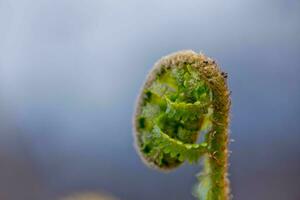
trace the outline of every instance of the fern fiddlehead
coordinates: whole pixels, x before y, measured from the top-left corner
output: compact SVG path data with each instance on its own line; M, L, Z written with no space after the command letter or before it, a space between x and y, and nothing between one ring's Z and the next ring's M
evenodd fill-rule
M227 178L228 142L228 133L230 102L230 96L226 81L227 77L226 73L222 72L214 61L202 54L198 54L192 51L181 51L164 57L156 63L149 75L139 96L134 119L134 129L137 149L145 163L158 169L165 170L170 170L175 168L186 161L190 163L196 163L200 158L204 158L204 168L198 177L199 183L196 187L195 192L198 199L205 200L225 200L229 199L229 183ZM200 133L205 135L203 140L197 143Z

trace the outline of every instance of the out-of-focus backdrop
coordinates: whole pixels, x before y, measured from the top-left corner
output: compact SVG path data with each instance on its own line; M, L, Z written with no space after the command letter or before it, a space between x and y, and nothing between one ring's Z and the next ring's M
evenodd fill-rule
M300 39L300 0L250 0L246 1L232 0L223 1L185 0L154 1L78 0L0 0L0 200L56 200L70 194L84 192L104 192L124 200L192 200L191 189L196 181L195 174L201 167L184 165L175 172L164 174L147 168L140 160L133 147L132 120L134 102L145 77L155 61L162 56L178 50L189 49L204 53L214 58L229 75L229 84L232 91L232 114L231 137L236 141L229 146L233 152L230 158L230 177L234 198L238 200L300 200L300 194Z

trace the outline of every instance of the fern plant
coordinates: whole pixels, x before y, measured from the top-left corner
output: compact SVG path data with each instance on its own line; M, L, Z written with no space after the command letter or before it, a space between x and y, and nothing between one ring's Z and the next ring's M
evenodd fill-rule
M227 74L221 71L215 62L202 54L198 54L192 51L180 51L167 56L158 61L148 76L140 94L138 98L134 119L134 125L136 145L137 149L145 163L152 167L165 171L172 170L187 161L192 164L198 163L199 159L203 158L204 166L202 171L198 176L198 182L194 192L198 199L205 200L225 200L229 199L229 182L227 178L228 158L228 133L230 102L230 93L227 86ZM199 140L200 134L203 134Z

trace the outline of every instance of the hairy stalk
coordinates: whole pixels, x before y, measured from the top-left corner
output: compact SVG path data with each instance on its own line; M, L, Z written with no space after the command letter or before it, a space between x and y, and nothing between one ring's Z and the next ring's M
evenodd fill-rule
M226 81L227 77L226 73L222 72L214 61L202 54L198 54L192 51L181 51L164 57L156 63L153 69L148 76L143 88L138 99L134 120L134 125L136 144L137 149L145 163L153 167L166 171L173 169L177 167L186 161L190 163L197 163L200 158L204 158L204 168L198 177L199 183L195 188L194 192L199 199L204 200L225 200L229 199L229 183L227 178L228 156L228 132L230 103L229 92ZM197 143L200 133L205 134L202 141Z

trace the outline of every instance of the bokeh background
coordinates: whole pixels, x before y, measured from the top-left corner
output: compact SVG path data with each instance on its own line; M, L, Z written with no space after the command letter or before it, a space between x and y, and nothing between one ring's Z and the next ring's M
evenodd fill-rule
M144 79L154 62L162 56L183 49L190 49L203 52L216 60L229 75L229 84L232 91L232 114L231 137L236 141L229 146L233 152L230 158L230 177L234 198L238 200L300 200L300 194L300 39L300 1L294 0L226 0L147 1L131 0L122 1L110 0L0 0L0 200L56 200L66 195L85 191L110 193L122 200L192 200L191 189L196 180L195 174L201 167L184 165L175 172L164 174L147 168L140 160L133 147L132 126L131 122L135 100Z

